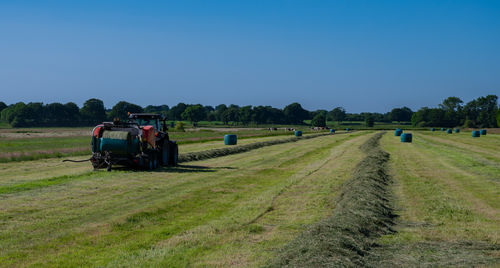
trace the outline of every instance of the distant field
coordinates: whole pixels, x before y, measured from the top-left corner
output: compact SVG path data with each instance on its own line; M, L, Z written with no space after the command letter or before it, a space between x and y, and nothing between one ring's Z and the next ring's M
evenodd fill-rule
M20 161L41 159L45 158L90 155L90 134L91 130L87 128L39 128L37 129L13 129L0 131L0 162ZM237 133L239 141L245 143L245 139L250 139L261 137L291 136L294 132L281 130L277 131L273 131L258 129L228 129L225 131L202 129L183 132L169 132L170 139L177 141L179 145L189 144L196 144L208 142L213 146L218 142L222 146L223 136L227 133ZM211 145L193 145L192 148L199 147L207 148ZM312 131L304 128L304 133L317 133L317 131ZM183 146L181 146L181 154L182 150Z

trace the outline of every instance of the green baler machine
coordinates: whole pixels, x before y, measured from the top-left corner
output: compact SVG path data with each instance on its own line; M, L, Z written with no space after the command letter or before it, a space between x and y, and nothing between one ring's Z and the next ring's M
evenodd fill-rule
M113 164L124 165L146 169L154 169L160 166L176 165L178 156L178 147L175 141L170 141L166 130L165 120L160 115L152 114L130 114L128 122L123 123L116 120L113 122L106 122L95 127L92 133L92 156L90 160L95 169L106 167L109 172ZM160 120L164 122L160 132Z

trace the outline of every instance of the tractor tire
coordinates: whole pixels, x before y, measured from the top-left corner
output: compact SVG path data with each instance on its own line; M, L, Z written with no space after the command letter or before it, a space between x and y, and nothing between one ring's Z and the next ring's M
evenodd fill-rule
M170 148L169 153L170 151L169 165L174 166L176 166L178 162L178 145L174 142L170 142L169 146Z
M168 166L169 162L169 158L170 154L169 149L169 142L168 141L164 142L164 143L162 147L161 154L160 160L161 158L161 165L164 166Z
M149 170L153 170L153 162L154 162L152 158L150 158L149 160L148 158L147 164L148 162L148 166L147 169Z
M178 164L178 146L179 145L175 144L174 157L174 161L173 166L177 166Z
M143 157L141 156L139 159L139 167L142 169L147 169L147 160Z
M154 153L153 162L153 169L157 169L159 166L159 158L157 153Z

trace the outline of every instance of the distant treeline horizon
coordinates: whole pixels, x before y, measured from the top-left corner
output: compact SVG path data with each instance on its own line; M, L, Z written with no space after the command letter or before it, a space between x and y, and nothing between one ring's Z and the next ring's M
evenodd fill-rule
M194 124L201 121L219 121L225 124L239 124L243 125L256 124L292 124L305 125L304 120L311 120L312 126L325 126L327 121L334 121L340 123L346 121L365 121L368 127L373 126L373 122L411 122L412 126L425 127L433 126L442 127L498 127L500 123L500 113L497 95L490 95L472 100L464 105L459 97L448 97L436 108L423 107L415 112L407 107L397 107L386 113L347 113L343 107L334 107L330 111L322 109L311 111L306 110L297 102L288 105L281 109L270 106L244 106L220 104L214 107L209 105L180 103L171 107L167 105L149 105L145 107L125 101L119 101L110 109L106 109L102 100L95 98L87 100L80 109L74 102L44 104L40 102L32 102L28 103L20 102L8 105L0 101L0 120L9 124L13 127L54 127L91 126L118 118L126 121L128 112L135 113L156 113L164 115L167 120L172 121L188 120Z

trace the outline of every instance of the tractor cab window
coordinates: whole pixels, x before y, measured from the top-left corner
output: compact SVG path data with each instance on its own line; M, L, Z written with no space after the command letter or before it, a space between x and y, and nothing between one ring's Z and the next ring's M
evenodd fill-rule
M157 119L143 119L137 118L139 119L136 119L138 124L141 126L145 126L149 125L153 126L156 130L159 130L160 128L159 120Z

